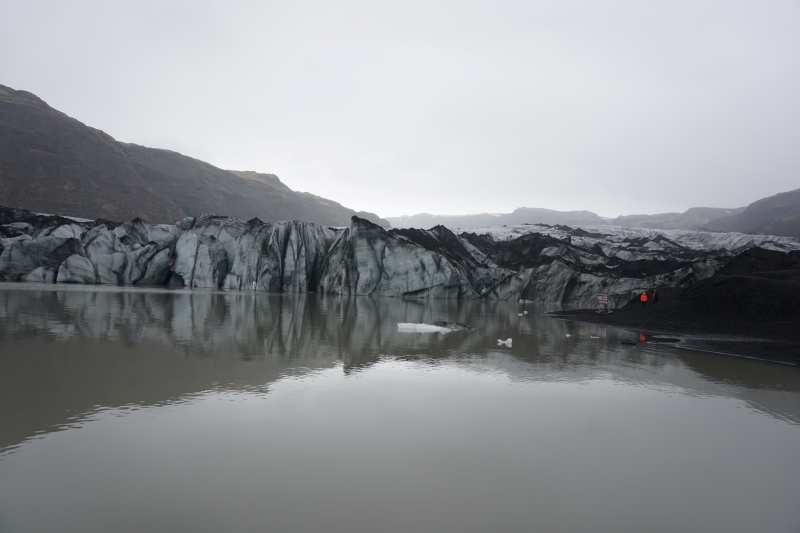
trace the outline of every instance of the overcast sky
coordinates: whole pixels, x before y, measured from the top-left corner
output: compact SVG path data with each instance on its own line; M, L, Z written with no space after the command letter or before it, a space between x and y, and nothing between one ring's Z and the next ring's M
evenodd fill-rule
M554 1L488 2L452 1L358 2L150 0L0 0L0 83L33 92L58 109L123 141L174 150L224 168L275 173L289 186L385 216L419 213L454 214L509 211L521 206L569 210L586 209L605 215L681 211L693 206L739 207L765 196L800 187L800 1Z

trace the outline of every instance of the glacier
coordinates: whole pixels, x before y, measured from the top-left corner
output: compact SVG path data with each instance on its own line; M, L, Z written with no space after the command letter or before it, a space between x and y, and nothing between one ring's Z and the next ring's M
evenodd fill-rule
M780 251L800 250L800 241L789 237L599 226L528 225L471 229L457 234L441 225L430 229L387 229L354 215L348 228L330 227L303 221L264 222L256 218L248 221L213 215L186 218L171 225L150 225L140 219L123 223L39 214L0 207L0 281L148 286L162 285L174 288L397 297L542 301L583 306L594 306L598 293L608 294L610 307L620 307L641 291L659 287L685 287L708 277L741 252L755 246Z

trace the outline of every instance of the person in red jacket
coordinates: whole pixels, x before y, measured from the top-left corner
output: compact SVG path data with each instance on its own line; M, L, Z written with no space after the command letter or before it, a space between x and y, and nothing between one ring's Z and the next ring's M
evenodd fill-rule
M648 298L646 292L646 291L641 294L640 298L641 304L642 302L642 307L646 307L647 305Z

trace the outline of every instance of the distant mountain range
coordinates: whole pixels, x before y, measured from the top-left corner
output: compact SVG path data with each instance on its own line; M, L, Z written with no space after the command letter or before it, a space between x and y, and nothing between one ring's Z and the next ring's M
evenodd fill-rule
M757 201L751 204L744 209L728 216L715 219L704 225L705 230L728 232L733 231L754 234L770 234L800 238L800 188L792 191L777 194Z
M444 215L419 214L411 216L385 217L396 228L429 228L440 225L450 228L482 228L496 226L544 223L554 225L602 225L659 229L692 229L722 232L738 232L752 234L766 234L800 238L800 189L758 200L746 207L731 209L698 207L689 209L683 213L666 213L650 215L628 215L610 219L588 211L573 211L565 212L534 208L519 208L511 213L504 214Z
M434 215L426 213L402 217L386 217L394 228L410 228L427 229L439 225L451 228L490 227L508 225L518 225L526 223L538 223L572 225L607 224L607 221L596 214L588 211L573 211L565 212L539 208L528 208L522 207L509 214L491 214L487 213L468 215Z
M384 226L427 229L439 225L451 228L472 228L541 223L556 225L608 225L657 229L698 229L800 237L800 189L762 199L742 209L692 208L683 213L667 213L651 215L630 215L609 219L588 211L561 211L524 207L507 214L443 215L421 214L383 219L372 213L349 209L336 202L307 193L293 191L272 174L225 170L175 152L123 143L52 108L32 93L16 90L0 85L0 205L39 212L81 217L126 220L139 217L151 223L172 223L187 216L223 215L247 220L256 217L264 221L303 220L331 226L348 226L353 215Z
M669 213L650 215L633 215L621 216L614 219L603 218L595 213L587 211L570 211L566 212L537 208L526 208L522 207L508 214L481 214L456 216L423 214L401 217L386 217L393 227L404 228L410 227L419 228L429 228L439 224L451 228L489 227L494 226L542 223L554 225L609 225L627 227L639 227L655 229L696 229L714 220L743 212L745 208L732 209L712 208L692 208L683 213Z
M34 94L0 85L0 204L39 212L124 221L138 216L152 223L172 223L185 217L206 214L226 215L246 219L257 217L265 221L300 219L333 226L348 226L353 214L384 226L389 223L372 213L355 211L332 201L308 193L294 192L274 175L223 170L204 162L170 151L123 143L52 108Z
M745 208L728 209L718 208L696 207L681 213L668 213L649 215L632 215L622 216L609 220L607 224L624 227L638 227L656 229L698 229L712 221L742 212Z

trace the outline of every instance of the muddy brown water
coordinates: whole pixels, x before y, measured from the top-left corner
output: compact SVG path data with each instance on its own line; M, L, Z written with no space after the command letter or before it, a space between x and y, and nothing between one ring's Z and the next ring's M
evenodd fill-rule
M680 349L664 344L620 345L633 332L544 318L545 307L501 302L438 301L21 285L0 283L0 532L278 531L373 532L649 531L800 532L800 368ZM398 322L431 323L439 319L475 325L476 332L408 333L398 331ZM498 346L497 339L513 338L512 347Z

